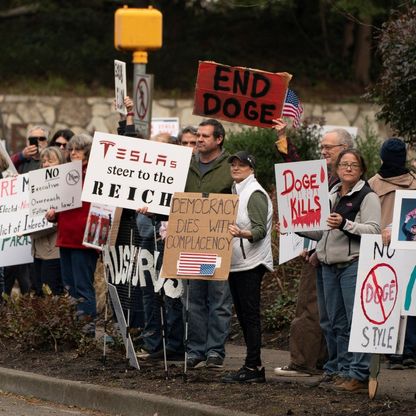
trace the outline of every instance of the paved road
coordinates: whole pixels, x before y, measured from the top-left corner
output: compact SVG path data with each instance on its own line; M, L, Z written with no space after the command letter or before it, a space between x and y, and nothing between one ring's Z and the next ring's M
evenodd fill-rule
M0 391L0 416L106 416L108 415L100 412L66 406L40 400L33 398L30 399L15 395L2 393Z

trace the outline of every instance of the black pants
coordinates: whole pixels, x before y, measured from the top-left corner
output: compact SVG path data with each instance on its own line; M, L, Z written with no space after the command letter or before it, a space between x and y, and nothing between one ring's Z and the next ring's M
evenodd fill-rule
M4 290L6 294L10 296L13 287L16 279L18 281L21 293L21 294L25 294L30 292L31 285L30 278L30 268L31 264L22 264L20 265L6 266L4 269Z
M254 269L238 272L231 272L229 276L229 285L238 319L242 328L247 349L245 365L250 368L255 368L261 365L261 330L260 307L260 301L261 281L266 270L264 266L260 265Z
M51 290L53 295L60 295L64 293L61 273L60 258L47 260L36 258L34 260L34 274L36 283L33 287L37 296L42 296L42 285L44 284L48 285Z

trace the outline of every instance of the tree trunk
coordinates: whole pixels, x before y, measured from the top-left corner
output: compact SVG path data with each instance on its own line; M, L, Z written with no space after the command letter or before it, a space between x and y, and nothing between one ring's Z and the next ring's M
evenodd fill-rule
M354 56L353 68L354 72L354 79L362 85L368 85L370 78L371 53L372 37L372 28L371 26L372 20L370 16L363 18L362 23L357 28L355 47Z

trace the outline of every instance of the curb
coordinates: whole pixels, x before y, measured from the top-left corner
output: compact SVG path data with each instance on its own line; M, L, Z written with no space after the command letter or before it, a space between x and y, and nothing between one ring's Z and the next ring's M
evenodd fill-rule
M59 379L27 372L0 367L0 389L8 392L37 398L57 403L102 411L107 413L128 416L250 416L254 415L243 412L234 411L217 407L153 394L115 388L105 387L83 382Z

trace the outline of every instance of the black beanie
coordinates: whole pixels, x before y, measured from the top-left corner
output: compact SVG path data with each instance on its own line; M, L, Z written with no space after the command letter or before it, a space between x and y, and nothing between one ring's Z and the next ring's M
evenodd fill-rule
M383 144L380 151L380 156L384 164L398 166L405 167L406 163L406 147L405 143L401 140L397 138L388 138Z

